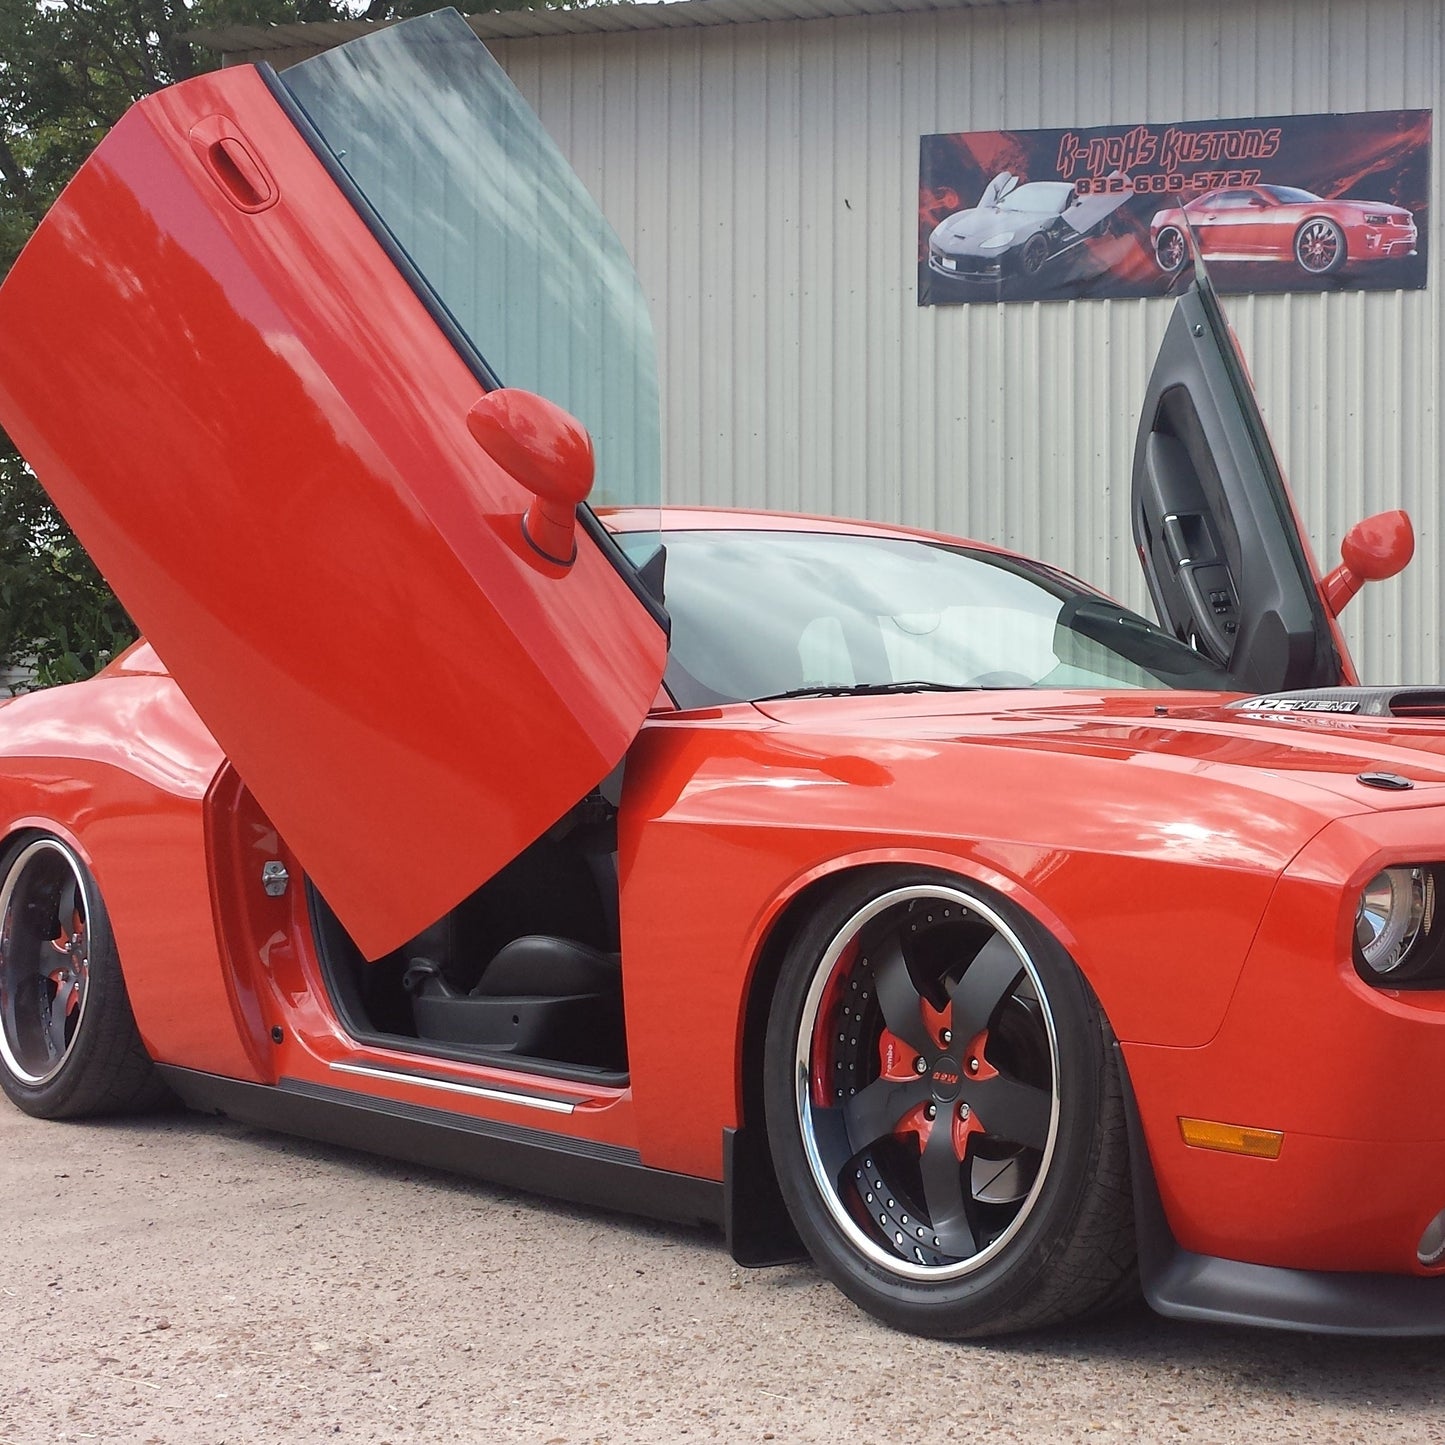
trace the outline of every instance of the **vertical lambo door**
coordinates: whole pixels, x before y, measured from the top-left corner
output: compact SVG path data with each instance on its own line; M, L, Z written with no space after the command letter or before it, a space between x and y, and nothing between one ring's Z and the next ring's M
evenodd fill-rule
M1320 580L1233 336L1208 276L1200 264L1190 288L1178 299L1148 386L1135 453L1132 487L1132 531L1160 623L1233 674L1241 691L1261 692L1336 685L1353 679L1353 667L1322 600Z
M57 203L0 289L0 419L363 954L375 959L432 923L542 833L617 764L657 691L667 646L663 611L584 503L593 467L586 433L526 392L542 393L591 428L599 495L636 506L659 500L658 404L648 311L622 246L504 75L454 10L385 30L283 73L248 66L205 76L143 100L112 130Z

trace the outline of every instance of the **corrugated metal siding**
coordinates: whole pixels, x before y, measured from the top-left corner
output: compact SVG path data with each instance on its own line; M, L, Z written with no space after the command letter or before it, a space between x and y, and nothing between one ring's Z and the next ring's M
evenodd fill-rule
M658 3L603 3L471 13L465 16L475 33L485 39L726 25L1006 4L1037 5L1041 0L662 0ZM396 21L336 20L198 29L185 34L188 41L222 53L229 65L267 59L280 66L297 62L320 51L381 29ZM1078 5L1092 0L1069 0Z
M667 499L864 515L996 540L1063 565L1136 606L1147 606L1129 541L1128 486L1138 404L1170 303L1141 301L917 308L914 275L919 134L929 132L1434 106L1441 80L1441 6L1428 0L1195 1L1187 6L1116 0L502 42L492 46L602 204L635 258L654 309L663 365ZM1421 542L1407 578L1373 588L1346 613L1351 644L1369 679L1441 677L1440 281L1425 292L1238 298L1229 306L1319 558L1331 566L1343 531L1356 517L1402 503L1413 512ZM1441 212L1441 145L1435 145L1434 212ZM1430 241L1440 266L1438 221Z

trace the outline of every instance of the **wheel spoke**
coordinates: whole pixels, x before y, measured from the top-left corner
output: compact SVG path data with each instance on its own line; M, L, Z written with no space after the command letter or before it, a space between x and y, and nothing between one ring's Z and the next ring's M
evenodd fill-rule
M1048 1089L1033 1086L999 1074L984 1079L963 1081L962 1095L977 1115L981 1127L989 1136L1041 1150L1046 1146L1052 1113L1052 1097Z
M819 1158L827 1169L832 1185L836 1188L843 1170L856 1152L849 1142L844 1110L840 1107L815 1107L810 1112L810 1123L814 1142Z
M848 1143L852 1152L856 1153L894 1131L909 1112L932 1096L931 1078L924 1077L902 1081L879 1078L848 1100L842 1108Z
M67 978L58 983L56 994L45 1009L44 1028L47 1047L53 1058L59 1059L65 1052L66 1036L67 1005L74 986Z
M924 1023L922 1011L922 997L910 974L902 949L901 940L895 932L874 953L874 976L878 1000L888 1029L922 1056L936 1047Z
M962 1164L954 1150L951 1123L947 1115L943 1113L934 1121L921 1157L921 1173L930 1224L943 1252L956 1258L965 1258L977 1252L977 1244L966 1211Z
M950 990L952 1005L951 1026L956 1046L961 1047L987 1029L993 1014L1022 971L1023 966L1014 950L1002 936L995 933L970 963L959 981Z
M74 877L68 874L62 887L57 908L58 929L55 939L57 946L63 950L67 949L75 928L77 889Z

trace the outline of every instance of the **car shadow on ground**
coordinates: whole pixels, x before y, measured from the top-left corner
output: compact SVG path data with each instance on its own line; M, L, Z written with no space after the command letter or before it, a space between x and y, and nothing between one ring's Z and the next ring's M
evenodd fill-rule
M1362 1381L1368 1381L1370 1404L1381 1409L1418 1409L1423 1402L1445 1396L1445 1350L1436 1338L1381 1338L1303 1333L1205 1324L1167 1319L1156 1314L1140 1300L1110 1315L1081 1324L989 1341L989 1348L1011 1353L1023 1360L1041 1356L1087 1360L1096 1365L1117 1364L1213 1377L1216 1386L1244 1397L1293 1395L1321 1405L1359 1404Z
M1095 1371L1115 1366L1152 1375L1208 1377L1214 1391L1243 1400L1290 1397L1319 1406L1368 1406L1379 1411L1418 1412L1422 1406L1445 1399L1445 1344L1434 1338L1376 1338L1297 1333L1176 1321L1157 1316L1140 1300L1101 1318L1012 1336L957 1343L913 1342L942 1349L981 1350L1013 1357L1021 1367L1056 1368L1062 1361ZM593 1233L604 1227L625 1251L628 1238L640 1248L681 1249L726 1258L726 1244L716 1228L667 1223L528 1193L417 1165L242 1125L218 1116L165 1112L144 1118L94 1121L79 1127L130 1135L141 1146L149 1135L229 1141L248 1154L273 1154L335 1172L335 1188L344 1190L346 1177L408 1184L470 1208L532 1211L549 1225ZM895 1332L871 1322L833 1290L820 1290L821 1278L809 1264L750 1272L754 1304L763 1308L768 1297L792 1310L791 1297L811 1294L829 1302L828 1317L816 1320L819 1330Z

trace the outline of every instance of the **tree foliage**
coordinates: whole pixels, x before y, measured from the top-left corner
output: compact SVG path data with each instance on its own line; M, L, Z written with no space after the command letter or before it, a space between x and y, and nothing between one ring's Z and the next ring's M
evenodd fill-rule
M428 12L447 0L4 0L0 5L0 280L68 178L131 103L148 93L218 65L220 57L201 48L191 37L231 26L340 19L384 20ZM134 636L134 627L5 434L0 431L0 674L33 658L40 681L66 681L87 676ZM491 0L479 9L513 9L550 0Z

